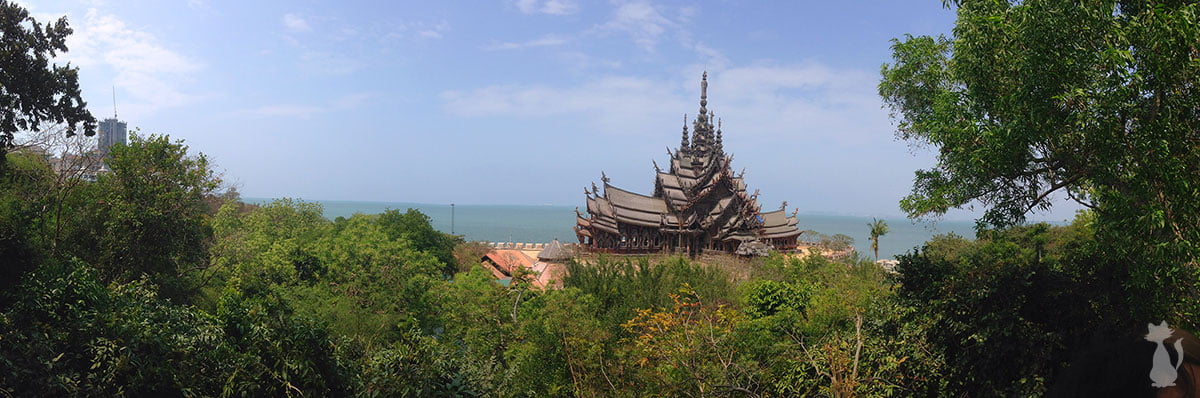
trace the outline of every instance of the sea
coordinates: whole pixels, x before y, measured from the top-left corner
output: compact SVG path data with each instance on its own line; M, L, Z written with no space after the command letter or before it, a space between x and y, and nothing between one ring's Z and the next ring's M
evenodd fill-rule
M545 243L555 239L568 243L577 241L572 228L575 224L575 212L573 206L531 205L508 205L432 204L392 202L305 200L321 204L326 218L349 217L356 213L375 214L391 209L402 211L416 209L429 217L433 227L443 232L464 236L467 241ZM879 255L881 259L894 257L919 247L935 235L953 233L971 239L975 237L973 221L944 220L933 222L914 221L903 218L884 218L890 231L879 239ZM800 228L828 235L843 234L853 238L855 249L865 257L873 257L870 247L868 224L872 221L871 217L809 213L801 211L797 216ZM243 198L248 203L262 204L273 200L265 198Z

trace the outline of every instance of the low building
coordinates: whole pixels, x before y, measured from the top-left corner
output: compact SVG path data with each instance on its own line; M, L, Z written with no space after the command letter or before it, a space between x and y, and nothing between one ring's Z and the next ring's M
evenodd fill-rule
M488 270L503 284L508 286L517 275L523 276L534 288L544 289L561 287L561 280L566 274L565 262L571 259L570 251L556 239L538 253L536 260L520 250L514 249L494 249L485 254L481 259L481 265Z

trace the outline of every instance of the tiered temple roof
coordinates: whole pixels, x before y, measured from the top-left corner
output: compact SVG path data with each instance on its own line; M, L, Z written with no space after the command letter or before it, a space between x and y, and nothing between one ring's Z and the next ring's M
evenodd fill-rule
M577 211L577 236L582 244L595 250L629 252L646 252L674 248L696 253L702 250L718 250L732 252L743 242L762 241L782 250L794 249L800 232L795 217L786 215L783 209L761 214L757 199L758 193L748 194L741 174L734 175L731 168L732 157L724 153L722 125L719 119L714 126L715 115L707 109L707 72L702 77L699 115L693 120L690 133L685 119L680 147L675 151L669 151L670 161L668 169L663 171L655 162L656 173L654 194L647 196L621 189L609 184L609 180L602 172L603 192L593 183L590 190L585 188L587 216Z

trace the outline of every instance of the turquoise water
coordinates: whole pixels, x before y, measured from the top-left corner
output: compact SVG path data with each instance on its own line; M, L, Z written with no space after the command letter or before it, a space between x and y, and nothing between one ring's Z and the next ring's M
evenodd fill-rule
M451 206L446 205L394 202L314 201L323 205L325 218L348 217L356 213L371 214L380 213L388 209L404 211L411 207L429 216L434 227L440 231L462 235L470 241L542 243L556 238L564 242L574 242L576 238L572 229L575 224L574 207L562 206L468 205L455 205L453 215L454 222L451 226ZM968 238L974 238L973 223L968 221L940 221L935 224L917 223L901 218L887 218L891 232L880 238L880 258L889 258L917 247L935 235L953 232ZM812 230L829 235L844 234L854 238L854 244L860 253L870 256L870 243L868 239L870 217L810 214L800 213L798 217L801 229ZM270 199L246 198L248 203L262 203Z
M952 232L970 239L975 239L974 221L939 221L935 223L915 222L902 218L884 218L889 227L889 232L879 239L879 258L891 258L920 246L934 236ZM854 247L865 256L873 257L870 247L868 224L873 221L870 217L806 214L802 213L797 215L800 229L813 230L827 235L844 234L854 238Z

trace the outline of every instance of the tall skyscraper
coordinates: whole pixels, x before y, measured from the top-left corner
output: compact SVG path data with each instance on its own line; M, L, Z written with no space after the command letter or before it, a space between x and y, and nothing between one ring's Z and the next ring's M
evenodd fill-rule
M120 144L124 146L127 142L127 124L118 120L115 117L106 119L99 123L98 140L98 151L101 156L106 156L112 146Z

